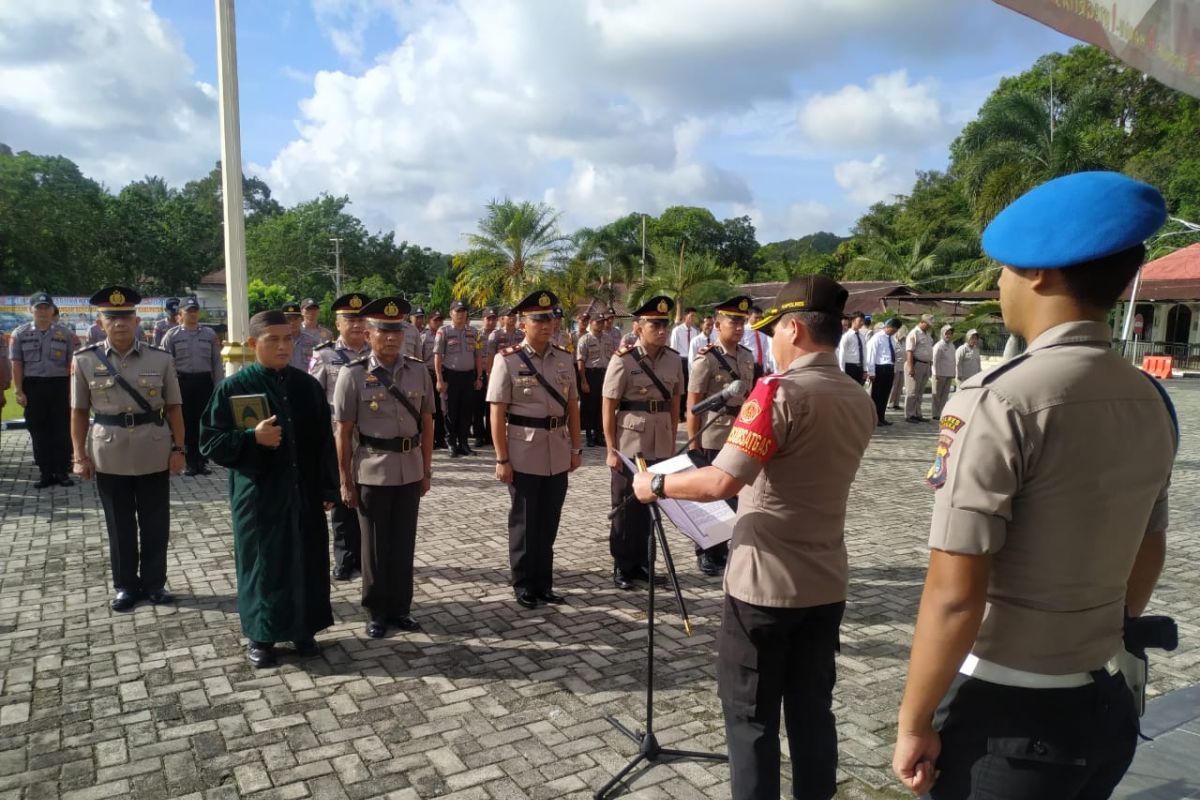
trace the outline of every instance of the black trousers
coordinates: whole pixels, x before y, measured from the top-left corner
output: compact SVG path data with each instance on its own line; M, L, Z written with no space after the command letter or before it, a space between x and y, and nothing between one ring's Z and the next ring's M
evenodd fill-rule
M341 501L337 501L331 511L334 557L335 567L353 567L362 565L361 552L361 528L357 511L344 505Z
M610 552L617 570L627 576L638 570L648 568L648 537L651 533L652 520L649 507L634 499L624 504L622 511L614 516L610 523ZM611 470L611 501L614 508L632 493L632 474L623 464L621 470ZM647 460L647 464L654 464L657 460Z
M894 365L876 365L875 374L870 391L870 395L876 409L878 421L882 423L885 419L885 410L895 377Z
M434 395L434 445L440 447L445 447L446 437L445 412L443 407L442 394L435 390ZM435 388L437 382L434 370L429 370L431 381Z
M837 740L831 697L836 678L835 655L839 648L839 630L846 603L842 602L805 608L772 608L749 604L726 595L718 643L718 693L723 705L731 778L731 793L734 800L780 798L780 744L778 734L782 704L792 762L792 797L807 800L829 800L836 793Z
M473 370L455 371L444 369L443 374L447 389L447 432L451 446L465 447L469 445L468 438L470 425L474 411L474 405L476 394L474 387L475 374Z
M1130 765L1136 748L1138 724L1134 701L1122 677L1102 671L1094 673L1095 684L1072 689L1029 689L1004 686L958 675L935 715L935 725L940 731L942 750L936 766L941 772L930 794L934 800L1010 800L1099 800L1109 797Z
M602 392L606 368L585 368L584 375L589 387L589 393L580 393L581 407L581 428L593 439L601 438L603 433L602 424Z
M864 370L861 364L846 363L844 369L845 373L861 385L865 383L865 375Z
M25 377L21 386L28 400L25 409L25 420L31 439L34 461L42 475L68 475L71 471L70 413L69 401L70 377Z
M512 584L515 591L547 592L553 588L553 549L560 522L561 512L568 486L568 472L545 476L513 471L513 481L508 487L512 503L508 518L510 564L512 571Z
M182 410L184 423L187 465L193 469L203 468L207 461L199 452L199 430L200 420L214 387L211 373L181 373L178 377L182 401Z
M362 532L362 604L373 616L392 618L410 614L413 595L413 567L421 481L398 486L377 486L359 485L359 522Z
M489 405L486 401L488 375L485 371L480 391L476 392L472 422L472 434L477 441L487 441L490 445Z
M169 534L169 472L164 471L146 475L120 475L96 472L97 489L106 520L114 589L135 592L153 592L162 589L166 584L167 550Z
M722 564L726 563L728 556L728 548L729 544L727 540L705 550L697 546L695 550L698 556L705 553ZM720 451L716 449L701 448L701 452L705 463L711 465ZM738 498L735 494L735 496L725 501L732 509L736 513L738 505Z

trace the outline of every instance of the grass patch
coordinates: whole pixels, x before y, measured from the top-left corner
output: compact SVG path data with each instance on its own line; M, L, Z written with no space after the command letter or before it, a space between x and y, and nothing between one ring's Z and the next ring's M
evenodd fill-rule
M0 420L8 421L6 420L23 418L25 409L16 403L14 390L11 386L4 391L5 404L0 411Z

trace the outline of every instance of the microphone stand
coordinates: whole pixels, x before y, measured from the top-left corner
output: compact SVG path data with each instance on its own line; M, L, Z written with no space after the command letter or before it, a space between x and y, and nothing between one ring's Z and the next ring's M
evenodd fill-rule
M594 800L604 800L631 771L644 761L653 766L660 758L686 758L724 762L728 761L728 755L660 747L653 728L654 668L656 540L662 548L665 567L679 604L686 632L690 635L690 625L662 522L661 512L656 502L649 505L653 530L647 544L649 580L648 584L646 678L646 719L645 730L634 731L624 725L612 715L604 715L605 719L629 739L638 744L638 751L626 765L593 795ZM646 472L646 461L639 455L636 462L640 472ZM696 437L692 437L677 454L682 453Z

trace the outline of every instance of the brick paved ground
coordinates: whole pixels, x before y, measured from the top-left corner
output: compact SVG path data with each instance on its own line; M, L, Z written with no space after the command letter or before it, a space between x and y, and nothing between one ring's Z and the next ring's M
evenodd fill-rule
M517 607L506 584L505 493L493 480L487 456L453 462L438 454L433 490L423 504L417 554L417 613L426 632L371 641L364 636L357 581L334 585L335 627L321 636L325 652L313 661L285 658L280 669L254 672L245 664L235 607L231 541L222 470L210 478L173 480L170 586L179 596L178 606L112 613L102 515L92 485L36 492L24 432L4 432L0 451L0 800L126 798L497 798L585 796L625 762L632 746L601 718L611 712L631 724L642 718L643 594L620 593L609 584L606 536L607 474L595 449L572 481L558 549L558 589L570 594L570 606L529 612ZM875 437L852 496L848 525L852 580L836 698L841 737L842 797L894 797L886 766L923 567L930 498L921 480L931 458L933 429L900 424ZM714 634L720 606L719 583L697 574L685 540L671 532L696 635L685 637L673 612L660 619L658 725L663 745L722 750L724 737L714 689ZM1176 615L1184 644L1175 654L1154 659L1154 693L1200 681L1200 536L1197 531L1197 474L1200 470L1200 381L1174 381L1172 387L1187 432L1175 473L1170 562L1152 610ZM638 774L630 785L637 797L727 797L727 767L680 762Z

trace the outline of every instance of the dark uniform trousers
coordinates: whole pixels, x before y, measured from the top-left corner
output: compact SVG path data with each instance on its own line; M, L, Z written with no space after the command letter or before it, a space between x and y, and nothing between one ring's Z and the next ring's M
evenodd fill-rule
M470 424L474 411L475 392L474 388L475 370L456 370L443 369L447 395L447 426L450 444L465 447L469 446L468 436Z
M413 595L413 567L418 514L421 495L421 480L398 486L359 485L359 522L362 532L361 542L363 583L362 605L376 615L387 617L405 616L410 613Z
M876 409L878 421L883 422L885 418L885 409L895 377L894 365L881 365L875 366L875 376L872 382L870 394Z
M648 569L648 538L651 533L652 520L649 506L634 500L624 504L623 510L614 516L610 524L610 552L617 570L626 576L630 576L639 571ZM611 470L611 500L613 508L623 502L632 492L632 473L623 465L621 470ZM659 460L647 459L647 465L656 464Z
M602 392L606 369L602 368L585 368L584 375L589 387L589 393L580 393L581 405L581 426L590 439L597 440L601 439L603 434L602 423Z
M513 471L513 481L508 488L512 502L509 513L509 551L514 591L547 592L553 588L553 549L560 522L561 512L568 486L568 472L544 476Z
M942 749L936 767L941 772L930 794L934 800L1009 800L1100 800L1110 796L1131 763L1137 743L1138 721L1133 698L1121 675L1111 676L1104 670L1093 673L1094 684L1070 689L1033 689L1004 686L958 674L936 713L934 723L941 735Z
M472 422L472 434L477 441L487 441L490 445L489 416L489 404L485 401L489 374L484 372L480 391L475 393L476 397Z
M96 472L97 489L105 517L108 534L111 565L115 589L147 593L161 590L166 584L167 550L169 534L169 472L164 471L145 475L122 475Z
M361 528L357 511L346 506L340 500L335 502L331 512L331 523L333 534L333 542L335 566L339 568L345 567L352 568L362 565L361 552Z
M865 381L865 375L863 366L860 364L850 363L846 363L844 369L845 373L861 386Z
M204 467L207 461L199 452L199 426L201 417L213 391L214 385L210 372L197 372L191 373L179 372L178 379L182 400L182 410L184 421L187 465L195 470Z
M446 446L446 436L445 413L442 401L442 393L435 391L434 394L434 446L440 448ZM429 369L431 381L436 388L437 382L435 370Z
M837 740L831 697L836 679L835 654L839 648L839 629L846 602L802 608L774 608L749 604L726 595L718 643L718 694L723 704L733 799L780 798L780 746L778 734L782 702L792 764L792 797L807 800L830 800L836 792Z
M25 413L26 425L30 435L34 461L43 475L68 475L71 471L70 413L69 401L70 378L66 376L54 377L24 377L22 388L27 398Z

